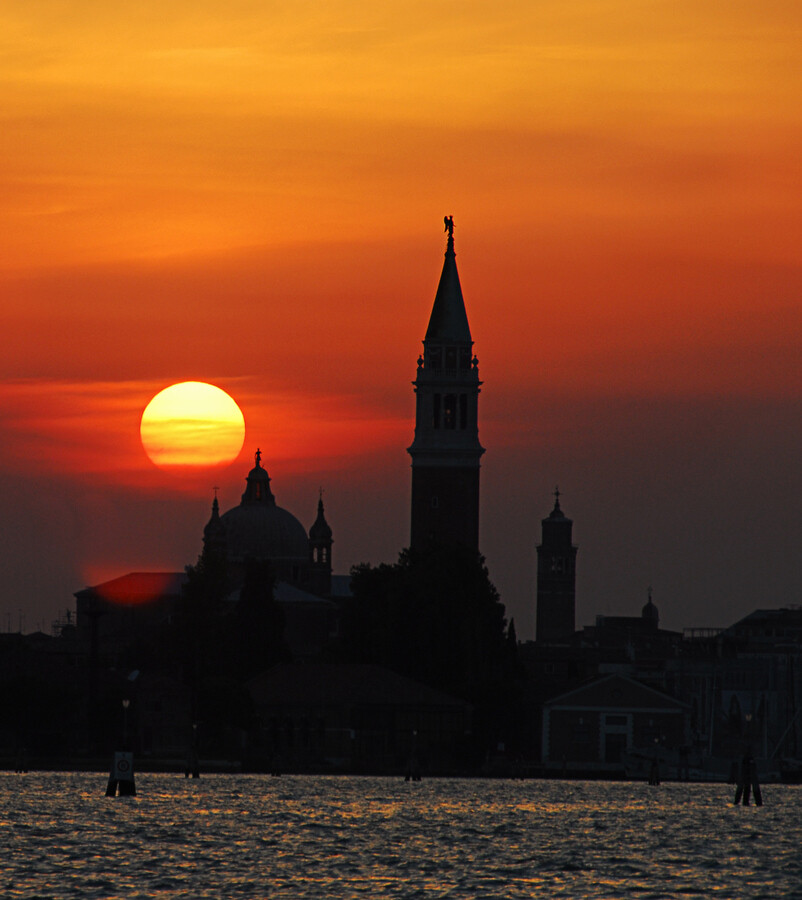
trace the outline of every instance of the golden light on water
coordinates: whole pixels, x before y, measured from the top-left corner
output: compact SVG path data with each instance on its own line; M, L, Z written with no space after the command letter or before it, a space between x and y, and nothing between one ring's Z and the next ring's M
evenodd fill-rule
M155 395L147 405L142 415L140 429L142 445L152 462L161 467L201 467L227 464L237 457L244 443L245 425L243 414L236 402L222 389L204 382L189 381L172 385Z

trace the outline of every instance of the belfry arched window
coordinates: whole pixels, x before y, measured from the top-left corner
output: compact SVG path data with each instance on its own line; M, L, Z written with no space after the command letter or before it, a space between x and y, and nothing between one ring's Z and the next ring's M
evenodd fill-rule
M455 429L457 422L457 396L453 394L445 395L444 410L444 428L449 429Z

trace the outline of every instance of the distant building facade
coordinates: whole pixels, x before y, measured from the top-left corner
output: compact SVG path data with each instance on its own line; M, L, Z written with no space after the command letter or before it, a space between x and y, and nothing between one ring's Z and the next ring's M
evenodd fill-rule
M446 217L448 236L445 259L414 382L416 408L414 440L408 451L412 459L411 548L419 548L428 544L459 544L479 549L479 488L480 460L484 450L478 438L478 398L481 384L456 264L452 220Z
M603 677L549 700L543 707L542 743L541 760L552 770L572 770L618 773L623 771L623 754L635 747L653 747L659 744L664 747L679 748L687 745L689 738L689 709L686 704L629 678L614 674Z

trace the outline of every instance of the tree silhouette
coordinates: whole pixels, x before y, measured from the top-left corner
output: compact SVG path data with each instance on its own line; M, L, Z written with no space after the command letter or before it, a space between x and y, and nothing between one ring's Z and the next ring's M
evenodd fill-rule
M483 556L464 546L441 545L419 550L402 550L397 564L360 565L351 570L353 598L347 610L344 625L344 651L352 660L382 665L475 704L475 726L486 743L501 738L513 719L508 710L516 698L518 674L514 630L507 631L503 604L489 577Z

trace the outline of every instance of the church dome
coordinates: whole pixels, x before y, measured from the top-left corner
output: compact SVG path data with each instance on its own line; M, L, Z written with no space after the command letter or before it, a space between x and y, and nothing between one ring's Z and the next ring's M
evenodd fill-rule
M270 479L267 472L261 465L261 452L257 450L255 467L248 473L246 489L242 496L240 505L229 510L219 518L225 531L227 555L231 562L242 562L249 557L259 560L270 560L276 563L288 561L306 562L309 555L309 543L305 528L290 512L278 506L270 488Z

